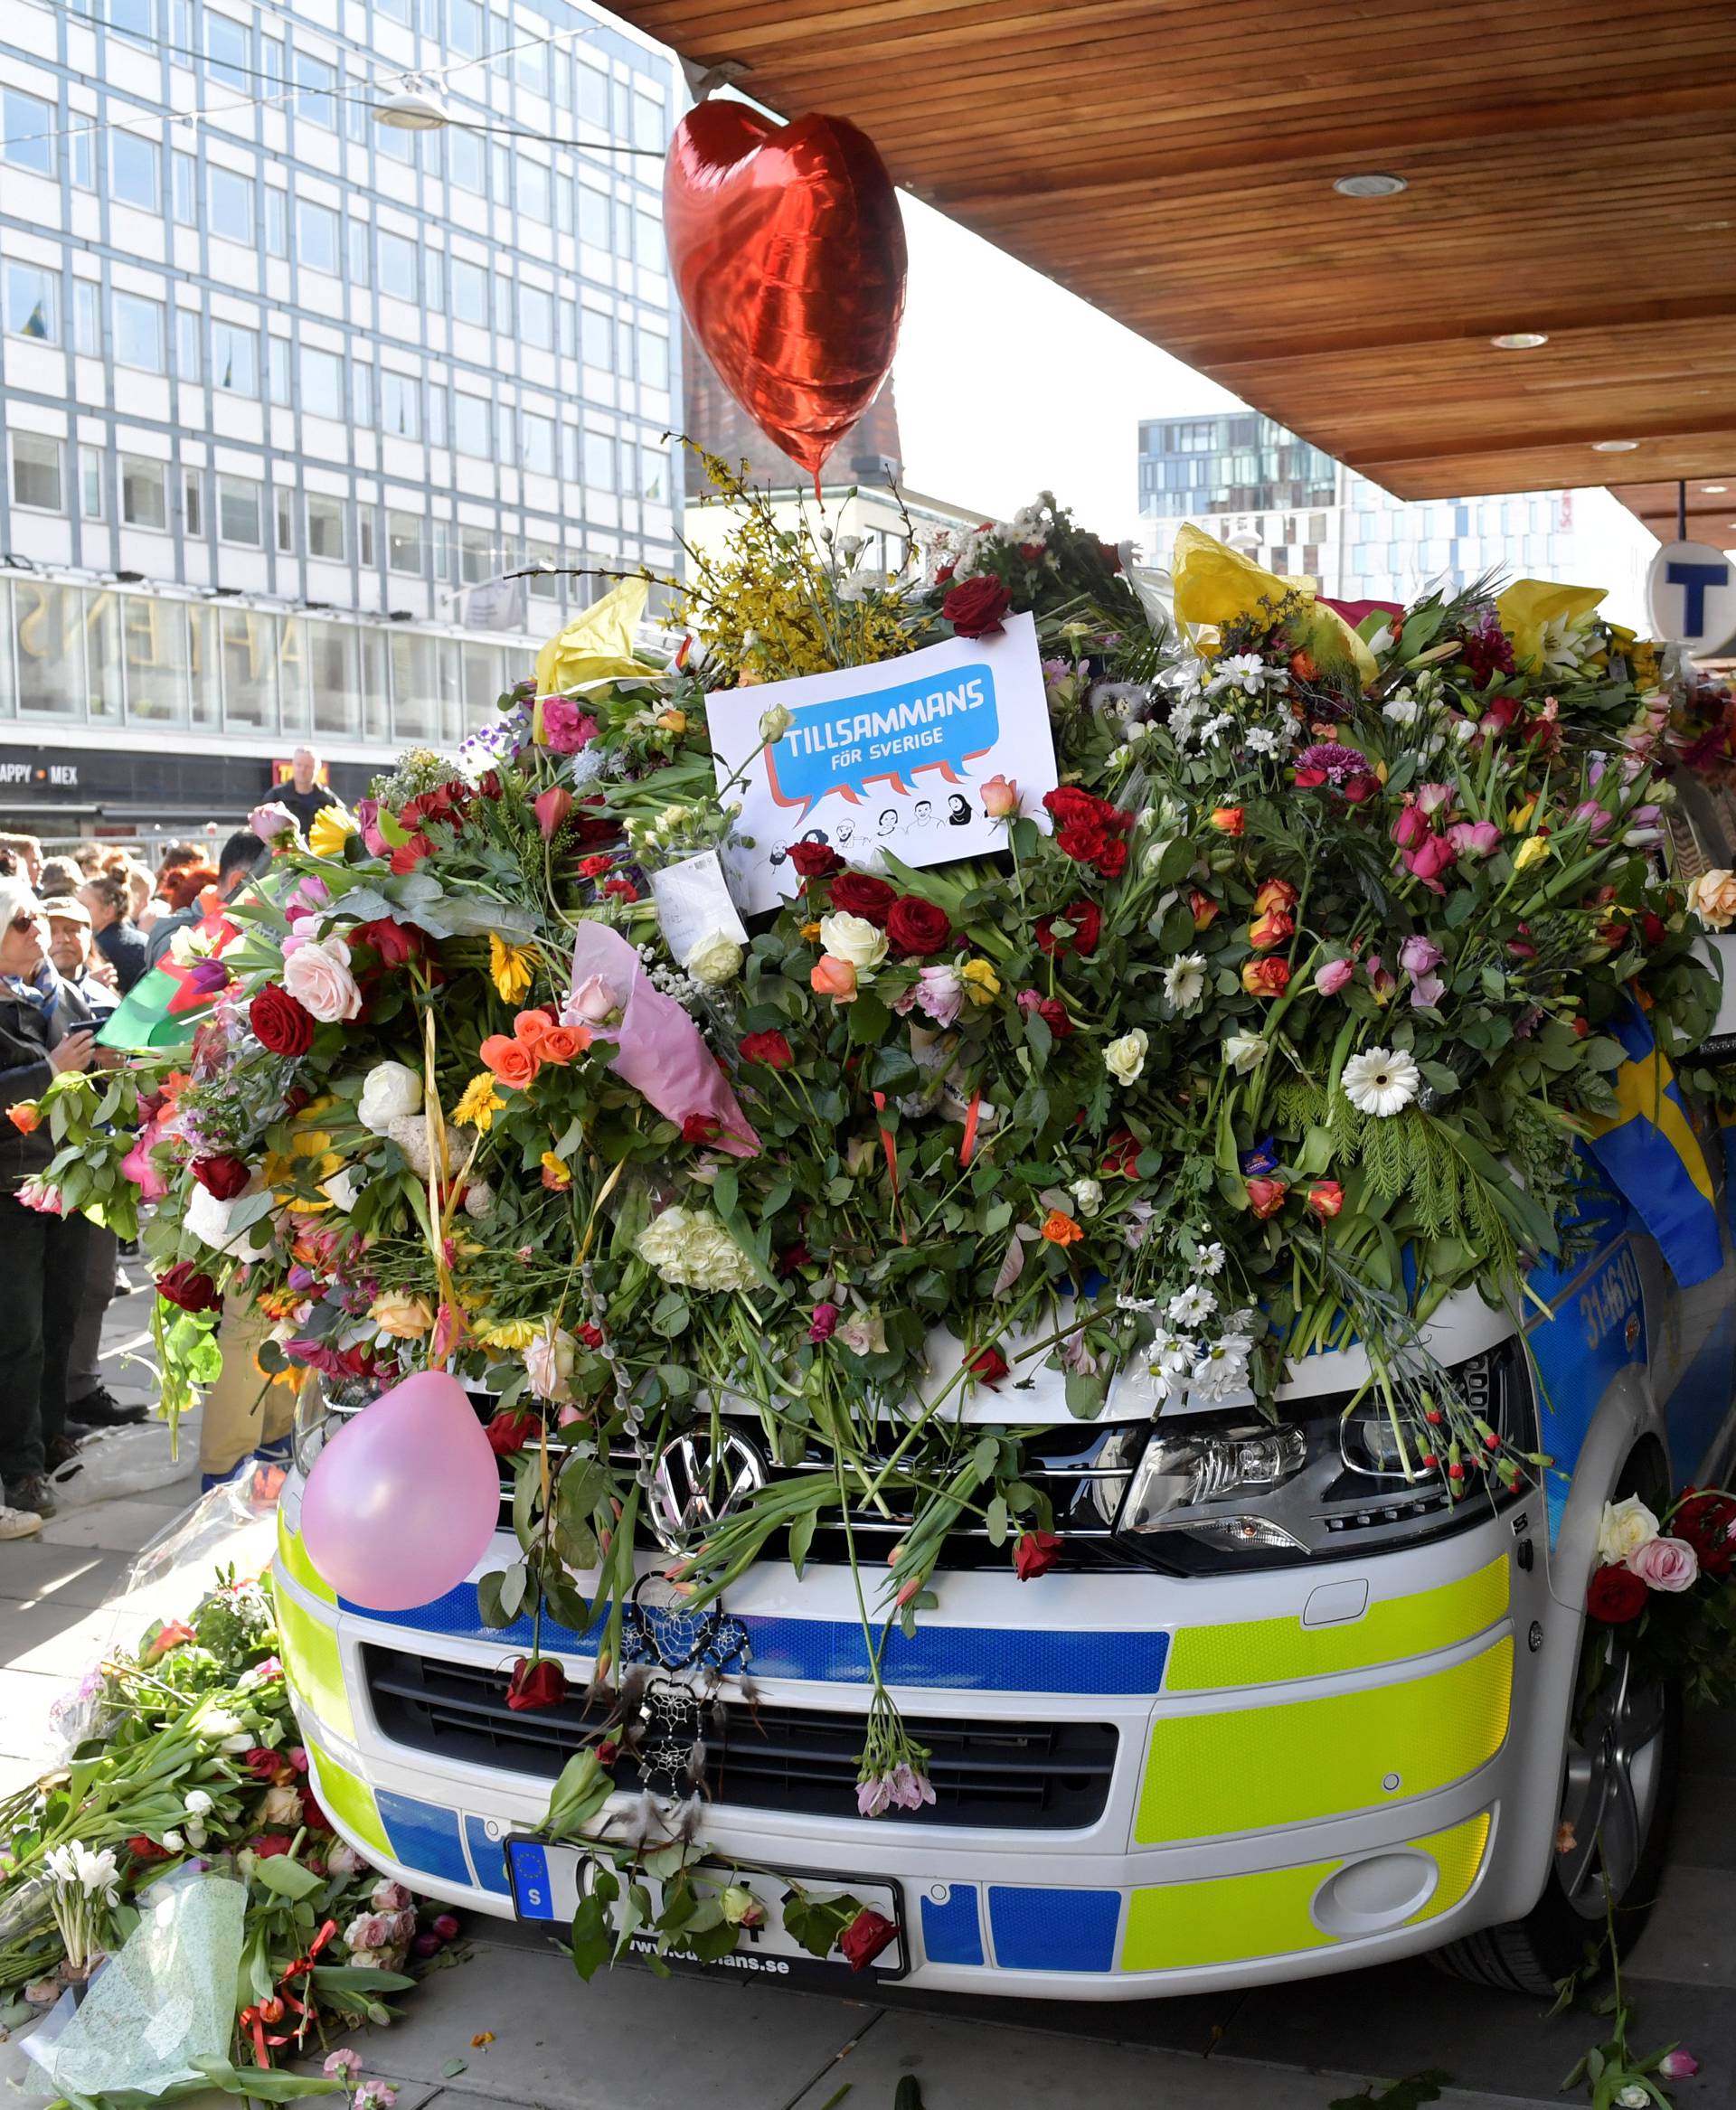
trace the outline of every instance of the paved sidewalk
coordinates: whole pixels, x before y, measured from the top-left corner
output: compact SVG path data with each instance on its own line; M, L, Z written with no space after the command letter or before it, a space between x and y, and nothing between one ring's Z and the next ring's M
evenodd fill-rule
M858 2001L729 1979L660 1983L631 1966L584 1985L543 1935L477 1917L467 1926L471 1956L406 1996L401 2021L356 2039L368 2069L401 2082L401 2110L891 2110L900 2078L917 2076L927 2110L1072 2110L1073 2105L1128 2103L1190 2110L1319 2110L1369 2086L1434 2068L1451 2075L1442 2110L1501 2110L1561 2101L1560 2080L1607 2025L1586 2013L1546 2020L1547 2002L1480 1991L1441 1975L1423 1962L1224 1995L1128 2004L947 2000L909 1992ZM1736 1876L1736 1715L1694 1718L1674 1854L1659 1908L1625 1971L1638 2047L1681 2041L1703 2061L1701 2077L1676 2087L1682 2110L1705 2110L1736 2101L1736 1921L1728 1902ZM183 1473L147 1494L63 1510L38 1539L0 1545L0 1793L32 1777L43 1761L49 1708L111 1641L117 1615L100 1608L135 1556L198 1496L196 1417L182 1428ZM110 1309L104 1376L118 1397L148 1398L148 1377L123 1361L146 1331L146 1300L137 1291ZM0 2076L18 2055L0 2048Z

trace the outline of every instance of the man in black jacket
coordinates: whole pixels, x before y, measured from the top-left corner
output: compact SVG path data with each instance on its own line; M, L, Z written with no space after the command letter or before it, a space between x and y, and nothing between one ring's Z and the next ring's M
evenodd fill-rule
M54 1508L42 1475L72 1453L65 1432L67 1362L86 1283L89 1221L77 1212L63 1216L29 1205L18 1196L49 1164L54 1151L46 1122L26 1133L5 1110L37 1098L62 1070L88 1068L95 1057L89 1012L76 994L61 983L52 1006L35 983L46 956L48 929L36 898L20 876L0 877L0 1498L14 1511L49 1515Z

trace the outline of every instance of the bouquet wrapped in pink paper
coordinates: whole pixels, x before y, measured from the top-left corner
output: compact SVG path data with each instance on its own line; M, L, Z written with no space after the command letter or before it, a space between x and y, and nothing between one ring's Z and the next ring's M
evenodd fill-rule
M599 922L584 922L578 930L573 949L571 990L562 1012L562 1022L615 1037L618 1050L610 1067L664 1116L685 1127L689 1122L715 1123L714 1147L744 1159L760 1154L760 1140L744 1115L722 1069L685 1011L654 987L635 947L618 932Z

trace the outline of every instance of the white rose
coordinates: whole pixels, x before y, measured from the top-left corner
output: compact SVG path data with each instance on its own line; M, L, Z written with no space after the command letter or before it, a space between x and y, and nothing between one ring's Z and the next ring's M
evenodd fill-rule
M1111 1042L1104 1050L1104 1061L1111 1075L1123 1086L1130 1085L1142 1074L1148 1048L1148 1037L1145 1030L1136 1028Z
M782 739L788 731L793 721L792 714L787 706L778 704L766 709L759 721L759 731L761 741L767 745L775 744Z
M1659 1520L1637 1496L1629 1496L1616 1503L1606 1503L1599 1529L1597 1549L1599 1562L1606 1564L1626 1562L1633 1553L1659 1535Z
M193 1182L184 1217L184 1227L204 1244L217 1251L227 1251L245 1239L246 1233L232 1233L231 1224L232 1216L242 1196L225 1201L212 1194L200 1183Z
M368 1072L357 1106L357 1116L362 1125L379 1136L387 1134L393 1117L421 1113L425 1099L422 1075L404 1063L389 1060L381 1062Z
M538 1398L556 1403L571 1400L570 1382L576 1354L576 1341L571 1333L550 1324L530 1342L523 1353L530 1388Z
M1100 1182L1093 1177L1081 1177L1072 1182L1071 1190L1081 1215L1088 1216L1094 1215L1101 1205L1102 1191Z
M743 962L743 955L740 946L724 929L713 928L698 939L683 962L686 972L703 985L716 987L733 980L740 974Z
M1227 1037L1222 1046L1225 1061L1239 1074L1245 1074L1255 1067L1264 1059L1269 1045L1262 1036L1236 1033Z
M321 1184L321 1191L341 1212L347 1213L353 1209L362 1189L362 1184L353 1168L345 1166Z
M846 961L860 972L871 972L885 960L889 943L883 932L865 918L845 912L834 912L821 919L820 939L825 953Z
M360 1013L361 997L349 966L350 952L347 944L336 936L300 943L285 959L282 986L316 1019L325 1022L352 1020Z

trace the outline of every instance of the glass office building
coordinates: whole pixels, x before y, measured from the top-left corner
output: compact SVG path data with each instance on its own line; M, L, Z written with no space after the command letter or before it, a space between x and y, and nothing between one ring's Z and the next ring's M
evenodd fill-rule
M661 154L675 115L677 76L666 53L607 16L557 0L294 0L285 8L237 0L7 0L0 29L0 803L15 825L110 824L243 813L297 743L316 744L349 790L409 742L452 746L531 665L534 647L608 583L554 576L476 593L521 564L673 570L681 467L665 436L680 397L680 348L660 223ZM422 132L389 127L378 111L410 74L433 77L452 122Z
M1554 578L1575 560L1575 493L1559 491L1441 501L1402 502L1258 412L1238 411L1208 416L1147 420L1139 427L1138 487L1144 545L1155 560L1165 561L1181 520L1193 519L1279 576L1309 576L1328 594L1355 598L1409 598L1443 578L1463 584L1487 573Z

